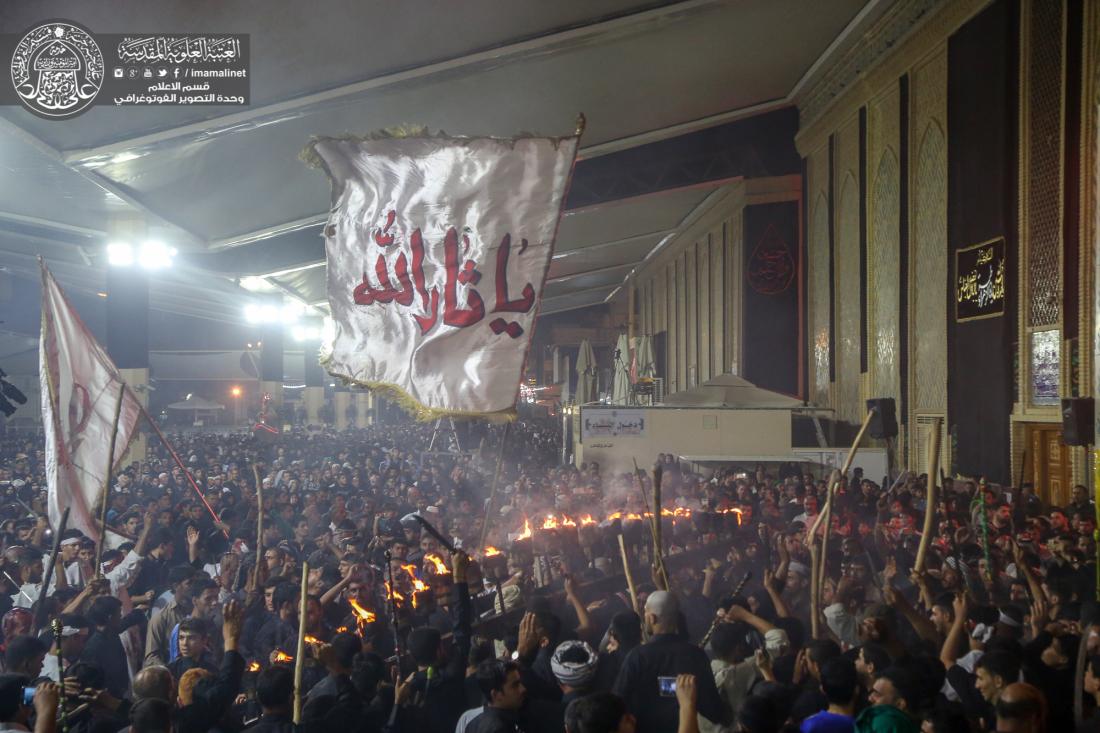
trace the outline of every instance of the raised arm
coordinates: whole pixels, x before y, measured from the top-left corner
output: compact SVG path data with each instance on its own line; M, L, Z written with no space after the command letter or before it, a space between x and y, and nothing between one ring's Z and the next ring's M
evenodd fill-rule
M928 618L913 608L905 597L889 584L883 587L883 596L886 603L895 609L908 620L920 638L935 644L940 644L940 638L934 626Z
M593 630L593 626L591 617L583 601L579 595L575 579L572 575L568 575L564 582L564 586L567 599L572 606L578 618L578 626L576 630L577 635L583 637L589 636Z
M968 603L965 594L957 594L953 602L954 612L954 620L942 648L940 658L946 670L955 664L957 657L957 651L965 633L965 625L968 612Z
M789 609L779 590L779 583L775 574L769 569L765 569L763 583L765 589L771 599L776 611L778 617L783 618L789 618L791 614Z
M747 623L763 635L777 627L762 618L743 608L735 604L726 612L726 618Z
M1043 589L1029 566L1024 559L1022 550L1013 538L1011 543L1014 562L1018 572L1023 574L1031 593L1033 599L1040 599L1046 602L1050 602Z

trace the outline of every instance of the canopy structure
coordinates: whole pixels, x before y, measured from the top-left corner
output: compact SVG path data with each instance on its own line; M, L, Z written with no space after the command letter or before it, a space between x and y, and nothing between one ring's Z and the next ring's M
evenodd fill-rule
M672 407L746 408L757 409L797 409L805 406L801 400L787 395L757 387L743 378L732 374L725 374L714 378L695 388L674 393L666 397L662 405Z
M178 402L167 405L166 409L173 410L202 411L213 411L226 409L224 405L196 396L192 396L191 398Z

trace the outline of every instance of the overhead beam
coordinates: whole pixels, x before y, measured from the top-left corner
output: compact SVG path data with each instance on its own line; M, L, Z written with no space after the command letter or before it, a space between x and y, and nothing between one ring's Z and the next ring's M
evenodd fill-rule
M121 139L104 145L68 151L65 156L67 164L82 165L123 152L134 152L169 141L199 135L204 137L232 135L252 130L263 122L311 107L330 103L396 85L405 84L483 64L499 64L524 56L542 52L549 47L590 40L635 26L725 3L727 0L683 0L658 7L539 36L526 40L490 48L402 71L391 73L235 113L183 125L144 135Z
M603 274L633 267L641 262L641 260L612 265L549 278L546 283L565 282L576 278L581 277Z

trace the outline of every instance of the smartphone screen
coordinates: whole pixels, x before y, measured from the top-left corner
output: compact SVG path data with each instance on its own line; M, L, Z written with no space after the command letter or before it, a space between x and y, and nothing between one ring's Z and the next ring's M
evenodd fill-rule
M658 676L659 692L661 696L675 696L676 692L676 677L672 676Z

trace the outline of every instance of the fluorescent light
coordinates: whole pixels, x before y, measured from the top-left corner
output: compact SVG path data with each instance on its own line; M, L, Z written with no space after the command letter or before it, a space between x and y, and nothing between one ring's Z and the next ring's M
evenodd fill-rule
M138 259L139 263L143 268L151 270L166 268L172 266L172 258L177 254L177 250L166 245L162 242L154 240L149 240L142 244Z
M126 242L112 242L107 245L107 254L109 264L113 266L129 266L133 264L134 258L133 250L130 244Z
M264 277L252 276L247 276L240 279L239 284L241 288L251 291L260 291L268 289L268 282Z
M259 323L262 317L261 310L259 306L255 304L249 304L245 306L244 313L246 320L250 323ZM249 348L251 348L251 344L249 344Z

